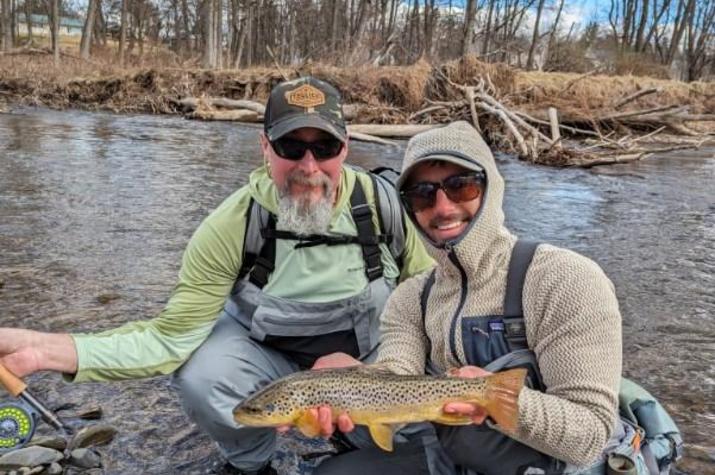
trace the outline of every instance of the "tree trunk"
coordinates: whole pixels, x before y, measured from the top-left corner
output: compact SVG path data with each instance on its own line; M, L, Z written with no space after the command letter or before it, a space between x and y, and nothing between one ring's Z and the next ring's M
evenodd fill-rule
M12 18L13 14L12 9L12 0L2 0L1 4L2 8L2 51L8 51L13 48Z
M125 53L126 45L127 27L128 5L129 0L121 0L121 11L120 28L119 51L119 61L120 67L125 67Z
M202 66L207 69L211 69L215 67L214 28L215 15L214 12L214 0L204 0L202 13L204 26L203 31L203 44L204 48L203 51Z
M469 52L471 44L476 8L476 0L467 0L465 11L465 17L460 52L462 56L466 56Z
M534 54L539 37L539 25L544 6L545 0L539 0L532 38L527 60L526 69L528 70L532 70L534 66Z
M60 10L59 6L60 0L52 0L52 26L53 24L52 33L53 57L55 66L59 66L60 60L60 40L59 36L60 22Z
M28 39L27 44L32 46L33 40L32 24L31 9L31 4L29 0L25 0L25 15L28 35Z
M495 0L490 0L489 5L487 17L487 22L485 27L484 38L481 52L482 56L486 56L489 50L489 46L491 35L492 21L493 17L494 7Z
M87 14L83 28L80 49L80 56L84 59L89 59L90 55L90 49L93 30L94 30L95 16L98 0L89 0L88 5Z

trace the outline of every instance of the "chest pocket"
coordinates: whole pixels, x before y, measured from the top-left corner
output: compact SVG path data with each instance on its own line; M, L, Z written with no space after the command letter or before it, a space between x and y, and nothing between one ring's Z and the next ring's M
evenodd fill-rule
M529 372L527 382L529 387L543 391L545 389L534 353L529 351L523 314L522 296L526 273L539 243L519 240L512 250L507 277L504 305L504 315L460 317L463 350L468 364L477 366L493 371L497 371L519 367L526 368ZM426 281L421 297L421 305L423 322L426 316L427 303L430 291L435 282L435 270ZM454 340L449 345L455 345Z

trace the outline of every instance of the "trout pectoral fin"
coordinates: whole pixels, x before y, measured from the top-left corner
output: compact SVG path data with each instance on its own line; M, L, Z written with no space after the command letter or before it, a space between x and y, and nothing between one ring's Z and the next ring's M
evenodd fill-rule
M393 449L393 428L391 425L375 423L368 425L369 431L372 438L377 445L384 450L391 452Z
M320 424L317 417L311 412L306 410L296 419L295 424L298 429L307 437L311 438L316 437L320 434Z

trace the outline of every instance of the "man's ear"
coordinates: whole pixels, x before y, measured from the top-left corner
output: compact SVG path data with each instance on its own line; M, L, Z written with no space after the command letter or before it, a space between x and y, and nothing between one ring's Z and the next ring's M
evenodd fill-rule
M271 146L269 141L267 137L263 131L259 132L259 139L261 147L261 149L265 158L265 156L268 151L268 147L270 147Z

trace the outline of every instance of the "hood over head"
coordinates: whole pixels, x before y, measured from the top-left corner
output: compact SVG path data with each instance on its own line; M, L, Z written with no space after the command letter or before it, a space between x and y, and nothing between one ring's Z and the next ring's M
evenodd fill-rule
M442 244L437 244L423 232L413 216L409 216L422 235L428 251L439 264L453 267L448 254L453 251L464 269L482 267L484 259L506 248L510 251L514 238L504 226L504 215L502 207L504 191L504 181L498 170L492 153L480 134L466 121L458 121L443 127L432 129L414 136L408 143L403 162L401 176L397 184L399 191L404 186L415 166L423 161L442 160L459 165L470 170L483 171L486 178L484 191L480 208L465 231L457 238Z

